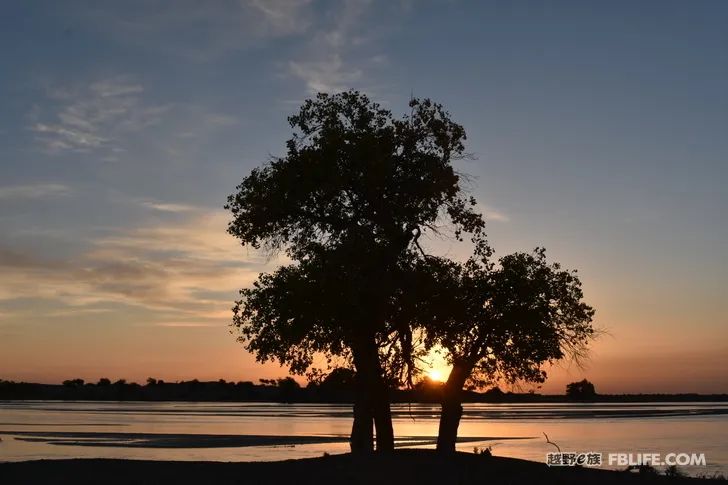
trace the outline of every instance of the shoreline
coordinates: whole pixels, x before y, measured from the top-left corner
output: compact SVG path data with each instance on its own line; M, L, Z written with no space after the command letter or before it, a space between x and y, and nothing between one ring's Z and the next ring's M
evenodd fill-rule
M350 435L250 435L228 434L138 433L133 432L107 433L102 432L16 431L0 431L0 437L7 436L19 441L40 442L60 446L106 447L126 448L233 448L271 446L291 446L313 444L340 443L349 443ZM477 443L498 440L521 440L538 438L533 436L517 436L513 437L503 436L466 436L457 438L457 443ZM401 436L396 439L397 445L402 447L409 446L434 445L437 437L429 436Z
M316 385L303 387L280 387L276 385L256 384L252 382L200 381L196 380L173 382L156 381L143 385L121 381L114 383L92 383L77 379L60 384L48 384L0 380L0 400L49 400L171 402L268 402L306 404L352 404L354 400L354 391L352 387L330 388ZM699 393L691 392L669 393L640 393L596 394L579 398L562 394L521 393L509 391L505 392L496 387L486 391L464 391L464 403L505 404L547 403L551 404L638 403L663 402L667 403L728 402L728 393ZM441 404L442 389L436 385L428 388L418 389L389 389L389 403Z
M346 454L273 462L186 462L109 459L66 459L0 463L0 480L4 485L27 484L145 484L248 484L309 483L318 485L372 483L379 485L478 484L583 484L598 485L658 483L688 484L705 483L705 479L690 477L669 477L647 473L616 471L601 468L549 467L543 463L512 458L492 457L461 452L451 455L442 455L430 450L398 450L393 453L358 456Z

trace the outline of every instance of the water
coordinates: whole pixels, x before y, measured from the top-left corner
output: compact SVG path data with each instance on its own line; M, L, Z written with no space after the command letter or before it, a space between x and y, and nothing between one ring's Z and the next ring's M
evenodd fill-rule
M259 461L321 456L324 452L341 453L349 451L347 440L352 418L350 406L321 404L143 402L0 401L0 462L50 458L96 457L165 460ZM707 467L681 467L689 473L728 473L728 403L595 403L591 404L466 404L458 435L465 441L457 445L462 452L490 446L494 455L522 458L543 462L546 454L556 449L545 440L544 433L564 451L601 452L606 462L608 453L706 453ZM394 424L398 447L433 447L438 425L439 407L435 405L393 405Z

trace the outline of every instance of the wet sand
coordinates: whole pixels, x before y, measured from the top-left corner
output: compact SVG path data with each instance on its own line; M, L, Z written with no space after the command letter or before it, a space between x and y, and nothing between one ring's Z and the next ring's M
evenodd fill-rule
M685 483L705 483L704 480L689 478L671 478L587 468L549 468L545 464L509 458L491 457L460 453L450 456L442 456L430 450L403 450L391 454L356 457L348 454L327 456L319 458L273 462L235 463L200 462L178 462L92 459L31 461L14 463L0 463L0 481L3 485L64 484L173 484L177 485L198 484L358 484L397 485L502 484L581 484L598 485L602 484Z

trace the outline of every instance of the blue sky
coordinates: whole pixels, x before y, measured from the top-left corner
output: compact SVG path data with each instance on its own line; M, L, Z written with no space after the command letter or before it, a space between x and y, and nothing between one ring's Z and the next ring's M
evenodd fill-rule
M645 2L285 1L179 2L11 2L0 6L0 271L0 378L54 381L69 377L143 379L151 372L164 379L201 378L249 379L284 375L276 366L257 366L228 333L229 309L238 289L278 262L243 249L225 233L224 199L249 170L282 152L290 131L285 120L305 98L317 92L358 88L397 113L404 112L410 95L430 97L444 104L468 132L468 148L477 158L459 162L459 169L473 175L469 188L487 213L489 234L499 254L545 246L550 257L581 272L587 298L597 309L597 324L608 332L596 343L586 370L567 365L554 370L543 390L561 393L564 383L586 375L603 391L728 392L728 321L723 307L728 279L728 198L724 184L728 174L728 5L719 1ZM465 250L449 242L431 241L433 251L460 257Z

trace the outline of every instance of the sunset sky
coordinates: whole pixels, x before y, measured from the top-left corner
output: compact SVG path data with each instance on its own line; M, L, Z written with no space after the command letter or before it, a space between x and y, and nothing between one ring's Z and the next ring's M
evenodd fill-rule
M243 248L224 231L229 217L221 206L243 176L273 155L282 155L290 132L286 119L308 95L357 87L400 115L411 95L439 100L466 129L473 160L458 162L459 169L473 176L468 188L484 209L490 238L499 255L544 245L549 258L580 271L587 301L597 309L595 324L604 330L583 370L567 364L552 370L543 392L562 393L567 382L588 377L600 392L728 392L728 95L728 3L716 1L513 2L405 1L183 1L3 2L0 14L0 379L57 383L66 378L145 380L148 375L167 380L200 379L254 380L288 374L275 364L258 365L229 332L230 309L239 289L282 262ZM434 253L461 256L465 250L448 241L429 241Z

